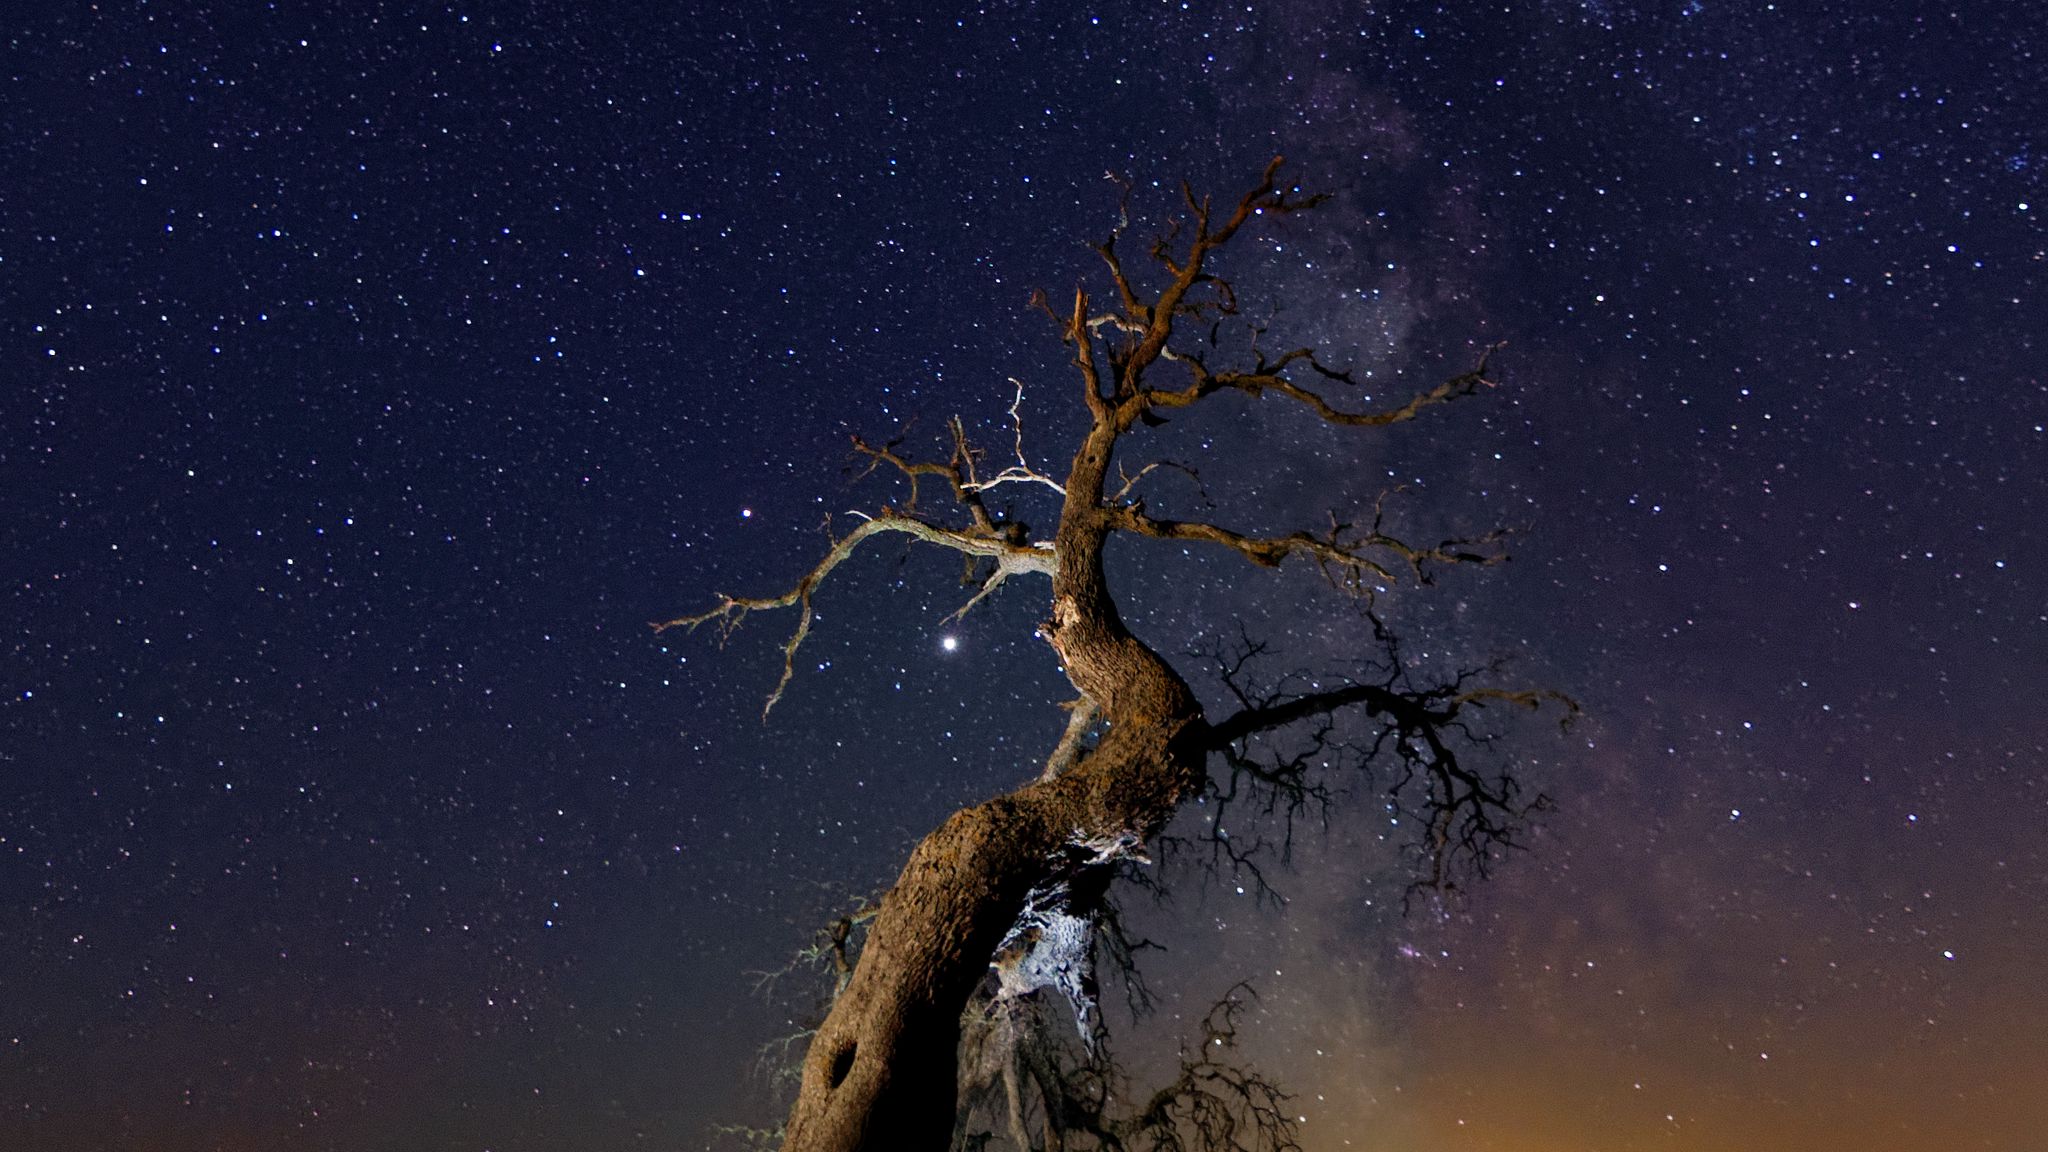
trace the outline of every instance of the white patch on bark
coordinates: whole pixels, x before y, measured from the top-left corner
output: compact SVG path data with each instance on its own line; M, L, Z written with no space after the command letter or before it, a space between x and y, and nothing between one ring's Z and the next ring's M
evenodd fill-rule
M1030 891L1017 920L998 947L990 963L999 983L989 1010L999 1013L1016 1001L1042 989L1055 989L1071 1003L1079 1036L1092 1055L1099 1037L1099 1003L1095 973L1093 908L1077 915L1072 907L1071 878L1081 869L1103 866L1125 858L1145 859L1142 840L1130 831L1090 837L1077 828L1067 847L1055 856L1050 878Z

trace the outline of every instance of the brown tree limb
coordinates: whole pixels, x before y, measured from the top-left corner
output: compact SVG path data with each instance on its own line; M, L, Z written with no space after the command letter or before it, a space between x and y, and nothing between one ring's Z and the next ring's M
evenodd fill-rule
M1373 527L1363 530L1335 521L1327 532L1320 535L1299 531L1278 536L1253 536L1205 522L1165 520L1148 516L1140 502L1106 508L1103 516L1114 529L1158 539L1207 542L1229 548L1260 567L1277 567L1290 556L1302 555L1316 561L1332 584L1355 594L1365 594L1373 581L1387 586L1396 582L1392 572L1369 555L1373 550L1388 553L1403 560L1420 583L1428 583L1427 563L1494 565L1508 558L1499 545L1505 534L1497 532L1471 539L1453 538L1432 547L1417 548L1379 530L1377 513Z
M1201 283L1223 283L1205 274L1206 258L1231 240L1252 217L1269 213L1278 216L1314 208L1328 198L1321 193L1301 200L1290 200L1288 191L1277 188L1277 177L1285 158L1276 156L1267 166L1258 185L1243 195L1229 218L1221 227L1212 229L1209 200L1197 198L1184 182L1182 192L1197 230L1184 259L1177 263L1162 256L1162 262L1174 275L1149 310L1149 324L1124 363L1117 384L1116 400L1131 411L1118 414L1123 427L1127 428L1143 406L1143 374L1157 361L1172 333L1175 320L1188 313L1187 294Z
M1114 234L1095 249L1108 267L1123 308L1123 314L1118 323L1129 325L1140 331L1150 323L1150 308L1141 302L1115 251L1118 236Z
M1200 354L1168 351L1166 357L1185 366L1193 380L1187 387L1173 390L1148 389L1141 400L1147 410L1184 408L1218 392L1233 391L1257 398L1270 392L1298 402L1332 425L1355 427L1382 427L1411 420L1429 407L1474 394L1480 386L1495 387L1499 382L1488 375L1491 356L1505 345L1498 342L1485 350L1476 366L1414 396L1397 408L1358 412L1338 409L1319 393L1296 384L1285 375L1292 367L1304 367L1323 379L1351 386L1358 383L1348 370L1337 370L1324 365L1311 348L1297 348L1268 363L1262 355L1253 369L1212 371Z
M956 503L968 511L976 529L984 533L995 533L996 526L972 482L977 451L970 446L960 419L954 416L947 424L953 443L952 457L945 463L910 460L896 452L897 440L878 446L869 444L857 434L851 438L856 454L868 457L869 463L855 478L864 478L886 463L909 481L909 497L903 507L904 512L915 513L918 509L921 479L928 476L938 478L948 485Z

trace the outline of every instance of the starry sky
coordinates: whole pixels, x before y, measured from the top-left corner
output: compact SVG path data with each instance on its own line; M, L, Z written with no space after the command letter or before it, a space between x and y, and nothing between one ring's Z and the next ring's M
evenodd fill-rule
M1201 463L1212 515L1242 528L1314 527L1402 483L1395 521L1421 535L1512 525L1514 562L1388 598L1414 652L1453 665L1512 655L1509 677L1574 693L1583 722L1507 726L1521 772L1558 805L1492 881L1401 913L1398 835L1362 785L1273 877L1285 907L1192 876L1132 914L1170 950L1146 961L1161 1011L1109 1020L1139 1071L1237 978L1258 986L1247 1053L1295 1092L1306 1148L1433 1151L2023 1149L2048 1127L2048 864L2039 830L2048 814L2048 403L2044 25L2022 5L1557 1L1486 5L1247 3L236 5L122 1L45 7L10 23L0 64L0 644L0 1147L48 1149L694 1149L775 1111L753 1053L809 1010L815 987L755 981L879 884L943 814L1031 777L1061 727L1064 683L1033 631L1044 588L1009 586L956 626L957 563L882 547L836 574L787 699L761 723L784 623L758 617L726 647L645 627L726 593L777 591L818 557L824 517L891 499L887 485L848 486L850 433L933 450L950 415L1000 449L1017 378L1028 452L1058 462L1080 426L1070 369L1028 292L1091 278L1126 175L1143 231L1182 178L1230 197L1282 152L1296 181L1336 198L1231 252L1228 272L1275 342L1316 341L1394 399L1462 369L1496 339L1501 388L1403 428L1358 436L1250 402L1182 415L1126 450ZM1169 655L1250 630L1288 667L1338 674L1361 653L1357 620L1309 573L1133 541L1110 556L1132 628ZM1192 508L1190 489L1162 480L1157 509Z

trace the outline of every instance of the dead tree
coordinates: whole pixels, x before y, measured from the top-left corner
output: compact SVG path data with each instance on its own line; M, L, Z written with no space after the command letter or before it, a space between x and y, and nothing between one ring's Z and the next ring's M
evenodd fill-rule
M711 626L727 634L753 612L790 608L796 617L769 709L790 685L821 583L866 540L891 533L965 555L979 585L963 611L1014 577L1049 577L1051 605L1040 630L1077 693L1065 733L1035 781L954 814L918 844L874 915L856 964L811 1042L784 1135L785 1152L938 1152L953 1138L963 1011L997 966L1009 965L1024 988L1057 980L1089 948L1087 919L1062 910L1075 875L1141 854L1180 808L1212 786L1212 759L1239 778L1298 797L1312 785L1304 761L1251 759L1247 740L1349 711L1377 734L1377 749L1395 762L1399 801L1420 818L1422 847L1440 881L1444 862L1462 852L1484 866L1535 801L1520 797L1510 776L1463 766L1456 749L1473 710L1500 702L1533 707L1553 694L1507 691L1466 680L1416 689L1399 672L1300 693L1239 694L1240 710L1212 721L1177 669L1127 629L1104 577L1104 545L1114 534L1219 547L1267 569L1302 560L1355 596L1427 577L1439 565L1491 564L1505 557L1497 534L1418 547L1383 531L1381 520L1268 536L1151 514L1134 490L1155 464L1124 474L1116 450L1131 429L1224 392L1296 405L1329 424L1366 429L1395 425L1493 384L1487 359L1394 407L1359 411L1344 401L1353 377L1305 347L1270 356L1252 343L1244 364L1213 364L1215 326L1239 312L1233 285L1214 268L1216 254L1261 221L1303 212L1323 200L1283 185L1276 157L1253 188L1225 209L1184 187L1180 220L1151 246L1145 270L1129 271L1119 247L1124 225L1096 248L1114 293L1105 309L1079 289L1064 309L1035 297L1070 350L1089 424L1063 477L1039 471L1025 458L1020 421L1014 463L992 471L955 419L949 460L915 460L892 444L853 443L860 459L907 482L908 499L860 518L791 589L770 597L721 597L709 611L655 624L657 630ZM991 507L990 492L1010 484L1056 493L1060 517L1049 539ZM1175 1115L1169 1092L1141 1105L1128 1125ZM936 486L951 499L938 508L922 499Z

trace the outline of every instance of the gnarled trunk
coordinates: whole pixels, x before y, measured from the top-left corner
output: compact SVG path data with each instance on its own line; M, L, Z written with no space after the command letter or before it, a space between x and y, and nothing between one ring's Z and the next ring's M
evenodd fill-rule
M1101 553L1109 528L1099 500L1116 428L1104 422L1087 438L1073 464L1056 545L1052 614L1043 631L1061 657L1070 680L1096 705L1108 728L1102 740L1066 772L956 813L918 845L896 883L883 898L851 981L838 997L806 1054L799 1093L786 1129L784 1152L940 1152L950 1139L955 1112L960 1016L1030 892L1068 845L1150 837L1202 780L1208 731L1200 706L1180 675L1126 629L1104 584Z

